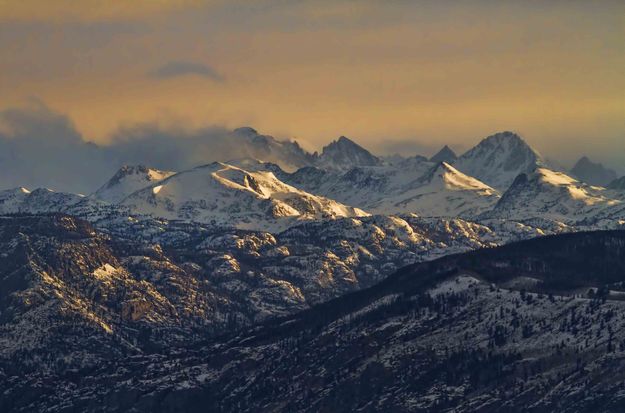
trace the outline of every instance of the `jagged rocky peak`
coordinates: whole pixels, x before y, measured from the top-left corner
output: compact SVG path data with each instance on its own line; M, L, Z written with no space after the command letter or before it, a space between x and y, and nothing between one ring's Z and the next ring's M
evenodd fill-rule
M429 159L431 160L429 161L437 163L442 162L453 163L457 158L456 153L446 144L442 149Z
M506 190L519 174L531 172L545 163L540 154L529 145L516 133L508 131L503 131L487 137L456 160L453 166L466 174L472 176L499 190Z
M297 141L278 139L272 136L259 133L256 129L247 126L235 129L220 145L216 153L221 155L217 160L248 158L255 158L264 162L270 162L279 165L283 170L292 172L302 167L312 165L316 157L302 148Z
M334 169L345 170L359 166L375 166L381 164L381 160L377 157L373 155L367 150L345 136L342 136L323 148L321 155L319 155L317 160L320 166Z
M592 185L605 186L609 184L617 178L616 172L599 163L592 162L587 156L582 156L570 171L572 175L581 180Z

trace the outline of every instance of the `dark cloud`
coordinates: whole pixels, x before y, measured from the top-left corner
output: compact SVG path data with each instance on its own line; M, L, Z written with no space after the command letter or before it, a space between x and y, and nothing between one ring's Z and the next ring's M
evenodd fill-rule
M95 176L104 174L110 169L109 161L96 145L85 142L68 118L53 112L39 102L32 102L27 108L0 110L0 167L2 171L0 175L0 188L7 188L19 186L34 187L47 187L55 189L65 189L80 192L89 191L95 181Z
M53 111L41 102L34 101L24 107L7 109L0 112L0 190L20 186L24 186L30 189L41 187L88 194L94 191L113 175L120 166L127 164L142 164L161 169L178 171L206 163L249 157L263 156L267 161L278 161L271 158L271 153L260 154L251 147L243 145L235 132L218 126L187 131L178 129L163 129L151 124L138 125L118 130L108 145L97 145L88 141L78 132L69 118Z
M175 61L173 62L169 62L150 72L149 75L154 78L165 79L173 78L177 77L194 75L210 79L217 82L224 82L225 78L213 68L207 65L201 63L184 61Z

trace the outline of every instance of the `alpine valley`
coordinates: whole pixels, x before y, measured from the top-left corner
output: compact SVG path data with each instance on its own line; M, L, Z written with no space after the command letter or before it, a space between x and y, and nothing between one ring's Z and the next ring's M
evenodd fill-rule
M571 172L551 164L514 132L495 133L458 157L447 145L432 157L378 157L345 136L330 143L319 153L308 153L296 141L281 141L245 126L232 132L230 144L246 156L178 171L165 171L142 165L124 166L88 196L20 186L0 193L0 412L156 411L393 412L569 412L624 411L625 404L625 179L583 157Z

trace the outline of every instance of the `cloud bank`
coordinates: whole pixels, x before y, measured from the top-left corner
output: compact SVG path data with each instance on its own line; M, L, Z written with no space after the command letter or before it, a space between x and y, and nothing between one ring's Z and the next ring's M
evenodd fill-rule
M92 193L109 179L124 164L142 164L161 169L178 171L206 163L249 157L261 157L268 161L277 161L269 150L263 153L267 145L265 137L258 135L254 142L259 145L253 147L242 145L237 133L222 127L207 127L189 131L171 128L166 130L152 124L139 125L118 130L107 145L97 145L86 140L75 127L68 117L55 112L39 101L33 101L26 107L6 109L0 112L0 189L22 186L32 189L40 187L86 194Z
M230 132L222 128L208 128L196 131L190 136L183 132L164 132L154 127L144 126L122 130L113 139L110 145L100 146L86 141L67 117L51 110L40 102L33 102L27 107L7 109L0 112L0 188L4 189L19 186L31 188L44 187L87 194L92 192L102 184L123 164L145 164L164 169L179 170L210 161L224 149L218 146Z

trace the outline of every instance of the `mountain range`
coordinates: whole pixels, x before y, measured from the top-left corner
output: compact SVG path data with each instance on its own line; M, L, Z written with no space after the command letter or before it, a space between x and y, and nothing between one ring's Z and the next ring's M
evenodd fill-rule
M309 156L294 143L282 145L273 138L260 135L252 128L239 128L233 134L254 145L256 155L263 152L278 163L252 158L216 162L177 172L160 170L146 166L124 166L114 176L88 196L37 189L17 188L0 192L0 213L63 212L93 221L105 214L128 215L195 222L217 226L278 232L307 221L330 220L371 215L401 215L412 214L423 217L461 218L476 221L493 218L522 221L538 217L571 227L610 228L623 223L625 194L616 180L606 187L584 182L550 165L516 133L502 132L488 137L459 157L447 146L430 159L419 156L389 160L377 157L348 138L342 137L323 148L322 153ZM294 164L306 164L295 170L289 170Z
M145 165L126 165L89 195L20 187L0 191L0 365L0 411L427 411L620 411L624 402L615 392L623 386L620 376L600 377L606 364L617 374L625 349L622 331L623 258L625 217L625 189L620 179L603 186L584 181L581 167L574 174L553 166L514 132L495 133L458 157L447 145L432 157L378 157L345 136L310 155L295 142L282 142L247 127L231 133L244 156L177 171L165 171Z

